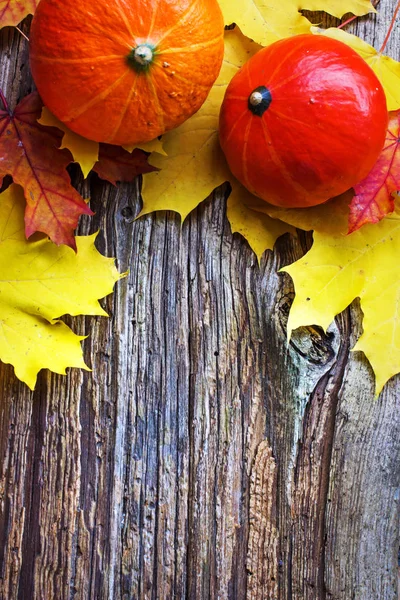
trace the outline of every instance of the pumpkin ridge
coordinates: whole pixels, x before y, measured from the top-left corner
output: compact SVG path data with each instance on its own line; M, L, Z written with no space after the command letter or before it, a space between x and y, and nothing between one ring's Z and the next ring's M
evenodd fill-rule
M126 37L119 37L115 35L115 31L111 32L106 31L104 32L100 32L96 30L92 30L89 34L86 34L86 41L96 40L102 39L106 39L114 44L116 44L122 48L126 49L130 49L131 45L127 41Z
M249 142L249 135L252 125L252 119L249 120L244 133L244 140L242 156L243 172L243 177L245 185L247 189L251 190L251 186L249 181L248 166L249 161L247 156L248 152L249 145L248 140Z
M156 41L157 47L164 41L177 29L181 27L184 21L195 9L201 0L194 0L192 4L188 8L180 17L179 19L171 28L164 32L162 36Z
M273 88L274 92L282 87L295 81L300 78L304 77L304 76L314 72L315 71L315 67L311 62L308 65L309 68L304 70L295 72L293 73L285 79L281 80L275 84L274 83ZM269 78L272 79L272 77Z
M307 127L315 133L316 131L315 124L305 121L298 119L296 119L292 116L288 114L284 114L274 109L274 115L283 120L287 120L299 125L303 127ZM318 131L318 135L326 135L328 144L330 137L331 133L324 130L326 129L322 129Z
M228 135L225 140L226 143L228 143L231 137L235 131L238 126L239 126L241 122L244 117L248 116L248 111L247 105L246 108L243 112L235 122L230 131Z
M109 137L107 138L106 143L111 143L118 133L121 126L123 120L127 112L133 95L135 91L138 80L139 74L135 78L128 95L123 110L122 110L118 121L115 127Z
M294 82L302 76L302 74L298 73L294 73L296 74L291 74L290 76L283 80L275 84L271 84L274 93L284 86L293 82Z
M181 75L178 75L175 71L174 78L176 80L177 80L181 81L185 83L191 84L192 82L191 80L186 78ZM209 88L208 84L203 84L199 82L195 82L197 87ZM161 64L156 63L155 61L152 66L157 67L163 72L164 70ZM161 56L161 55L162 54L158 55Z
M95 60L96 61L106 61L112 59L119 60L123 57L119 54L112 55L98 56L94 57L76 58L53 57L49 57L42 55L33 55L36 60L50 64L86 64L91 63Z
M109 41L119 45L127 49L131 49L131 44L128 43L125 38L118 38L107 34L103 36L103 37L107 38ZM98 34L94 34L96 35L96 37L100 38L101 36Z
M244 63L246 64L242 67L243 69L243 73L247 78L248 83L251 89L254 89L254 87L252 83L250 71L248 67L248 63Z
M267 82L256 83L251 79L251 75L250 70L247 62L246 64L247 68L249 83L252 88L253 89L257 87L262 84L269 88L272 86L272 83L277 72L294 53L298 50L294 48L289 52L284 55L283 59L279 58L276 62L276 66L274 70L269 75L269 81ZM278 88L279 84L277 86L273 86L274 91Z
M220 42L221 36L218 37L203 43L199 43L184 47L170 47L164 50L164 49L159 53L163 55L165 54L184 53L191 52L210 47Z
M94 105L108 97L113 91L130 72L128 70L122 75L110 86L107 89L100 92L95 96L93 97L87 102L80 106L76 108L64 117L65 122L78 118L90 108L94 106Z
M120 0L114 0L119 14L122 20L126 27L127 31L136 43L136 37L137 37L133 32L131 25L128 18L119 1Z
M271 159L274 164L280 171L280 173L287 184L295 190L303 194L308 192L298 181L294 180L285 164L278 156L274 148L271 137L268 127L264 119L261 120L264 138L269 151L269 155Z
M147 82L151 91L153 94L154 101L159 125L161 129L165 129L165 122L163 116L163 109L160 103L158 95L152 78L151 76L147 78Z
M156 20L160 3L160 0L156 0L157 4L154 7L152 12L152 16L149 28L149 30L146 37L148 41L150 39L153 33L154 28Z

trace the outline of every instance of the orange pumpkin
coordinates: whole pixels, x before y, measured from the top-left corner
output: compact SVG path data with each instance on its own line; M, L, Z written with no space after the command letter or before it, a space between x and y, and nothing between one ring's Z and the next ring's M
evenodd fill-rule
M385 94L379 81L365 61L353 50L341 42L322 36L305 34L279 41L261 50L249 60L230 82L222 106L220 116L220 141L231 171L251 193L275 205L287 207L304 207L319 204L349 189L366 176L376 161L384 143L388 120Z
M222 15L217 0L41 0L33 19L30 37L30 56L33 78L44 103L50 111L74 131L89 139L120 145L148 141L181 124L201 107L220 70L224 49L223 40L224 28Z

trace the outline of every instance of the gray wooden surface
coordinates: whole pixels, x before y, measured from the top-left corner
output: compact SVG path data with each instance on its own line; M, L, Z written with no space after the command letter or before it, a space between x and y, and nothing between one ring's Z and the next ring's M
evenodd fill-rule
M257 600L397 600L397 556L399 544L400 388L395 377L374 402L372 369L361 354L349 352L361 330L361 314L357 303L338 317L326 335L318 328L298 329L287 347L285 325L293 294L291 279L276 269L301 256L311 243L310 236L281 237L274 252L266 252L259 267L245 240L231 233L226 217L226 191L224 187L189 216L183 227L174 213L160 213L133 221L140 207L139 182L114 188L92 177L82 185L89 187L96 216L81 223L81 234L101 228L98 249L117 258L119 268L131 273L103 303L111 318L74 319L74 330L91 336L84 342L85 355L93 373L70 371L66 378L42 372L34 394L14 378L12 367L1 365L0 440L0 599L7 600L249 599ZM0 31L0 83L12 105L30 90L27 44L15 30ZM395 5L394 0L381 2L379 19L363 19L355 29L379 48ZM388 45L388 53L400 60L398 25Z

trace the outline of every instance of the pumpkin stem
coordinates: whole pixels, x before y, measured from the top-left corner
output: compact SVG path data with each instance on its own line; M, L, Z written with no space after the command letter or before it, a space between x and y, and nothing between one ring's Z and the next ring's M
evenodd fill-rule
M255 115L261 117L269 107L272 101L271 93L267 87L263 86L259 86L251 93L248 99L248 107L251 112Z
M141 44L133 49L128 56L127 59L128 64L135 70L138 72L143 72L148 70L153 61L154 57L154 47L148 44Z

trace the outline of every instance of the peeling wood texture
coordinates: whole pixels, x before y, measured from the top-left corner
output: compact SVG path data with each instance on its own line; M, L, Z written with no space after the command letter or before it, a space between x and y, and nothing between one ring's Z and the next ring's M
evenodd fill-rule
M111 318L74 319L74 330L91 336L84 342L85 357L93 373L72 370L64 377L42 372L34 394L14 378L12 367L1 365L0 442L0 596L2 600L107 600L209 599L256 600L397 600L397 558L399 543L400 435L400 380L394 377L375 402L372 370L362 354L349 352L361 331L361 313L357 302L339 316L325 335L319 328L300 328L287 347L285 326L294 291L289 276L276 271L301 256L310 245L310 237L301 233L298 240L285 235L258 265L246 242L238 235L232 236L226 217L226 188L222 188L190 215L182 227L175 213L159 213L134 221L140 207L139 182L114 188L93 176L83 183L72 169L78 185L90 192L95 218L82 220L81 234L100 229L99 250L117 258L119 268L130 274L103 303ZM12 106L31 89L27 43L14 29L0 31L0 82ZM379 18L360 19L354 30L380 48L395 4L393 0L382 0ZM400 60L400 28L397 22L387 52ZM21 27L29 33L29 18Z

